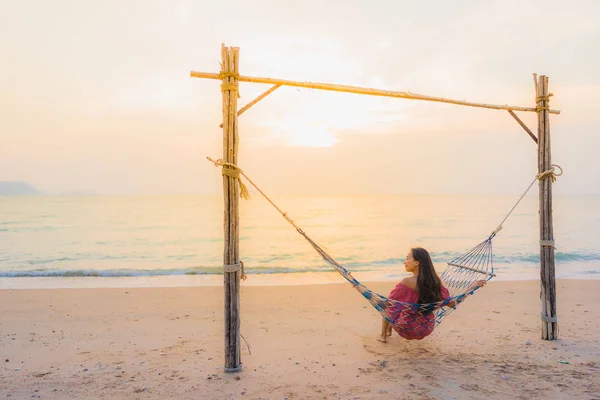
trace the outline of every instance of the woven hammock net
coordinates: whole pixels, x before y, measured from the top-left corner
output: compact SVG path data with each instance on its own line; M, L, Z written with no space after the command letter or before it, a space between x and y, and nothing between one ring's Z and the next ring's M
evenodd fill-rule
M322 258L336 270L362 294L369 302L391 325L398 334L405 339L420 340L430 335L441 321L455 309L457 305L475 292L479 288L471 289L472 284L480 280L489 280L494 276L492 254L492 239L495 233L467 252L449 262L446 269L440 276L443 284L450 293L450 298L434 303L421 304L396 301L374 292L354 278L350 272L336 261L302 231L298 229L299 233L306 239Z

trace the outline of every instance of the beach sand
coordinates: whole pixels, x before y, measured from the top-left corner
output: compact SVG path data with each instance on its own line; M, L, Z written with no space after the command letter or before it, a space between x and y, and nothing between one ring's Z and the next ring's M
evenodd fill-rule
M557 282L559 340L541 341L539 281L492 282L447 317L431 336L421 341L407 341L395 335L385 344L375 340L380 328L380 315L347 283L320 285L259 287L242 285L241 334L249 341L251 355L242 339L242 373L223 373L223 291L222 287L0 290L0 399L96 399L524 399L600 399L600 281L561 280ZM366 283L373 290L387 294L395 283Z

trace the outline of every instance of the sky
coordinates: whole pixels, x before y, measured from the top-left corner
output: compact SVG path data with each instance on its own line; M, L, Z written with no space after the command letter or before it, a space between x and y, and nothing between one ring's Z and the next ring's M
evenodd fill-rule
M600 51L600 1L397 1L317 1L233 0L226 2L179 0L160 1L0 0L0 181L26 181L46 193L145 194L221 194L222 175L205 157L218 158L222 156L221 102L220 81L190 78L190 71L219 72L221 44L240 47L240 71L242 75L354 85L488 103L534 106L533 73L550 76L551 107L562 111L551 117L552 162L565 170L554 186L556 194L600 194L600 99ZM487 194L523 192L537 174L537 146L507 112L403 99L395 99L282 87L239 117L239 166L267 193L321 195L431 193ZM267 89L268 85L241 83L238 104L242 106ZM532 130L536 130L536 113L518 113Z

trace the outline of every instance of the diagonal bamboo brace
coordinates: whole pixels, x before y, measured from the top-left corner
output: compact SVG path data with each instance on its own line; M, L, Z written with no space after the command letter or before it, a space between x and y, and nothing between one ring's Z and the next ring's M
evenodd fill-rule
M508 110L509 113L529 135L534 141L537 145L538 142L538 140L537 138L533 133L525 124L512 110Z
M247 110L254 105L276 90L278 88L282 86L278 84L272 87L260 95L238 111L238 116L245 112ZM222 123L218 126L223 127L223 123Z

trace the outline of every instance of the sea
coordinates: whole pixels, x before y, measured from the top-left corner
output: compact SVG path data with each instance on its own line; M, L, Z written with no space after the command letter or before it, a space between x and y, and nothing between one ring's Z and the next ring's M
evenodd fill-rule
M224 205L222 196L141 196L0 196L0 289L47 288L213 286L223 285ZM363 195L341 196L283 196L272 196L272 200L302 229L360 281L397 281L407 275L402 264L410 247L419 246L429 250L437 270L442 272L449 261L484 241L499 226L521 195ZM339 283L345 282L274 207L255 193L250 200L240 200L239 252L247 278L241 285L293 285ZM553 202L553 222L557 279L600 279L600 196L555 195ZM540 280L540 262L538 197L536 193L524 197L492 240L495 280Z

